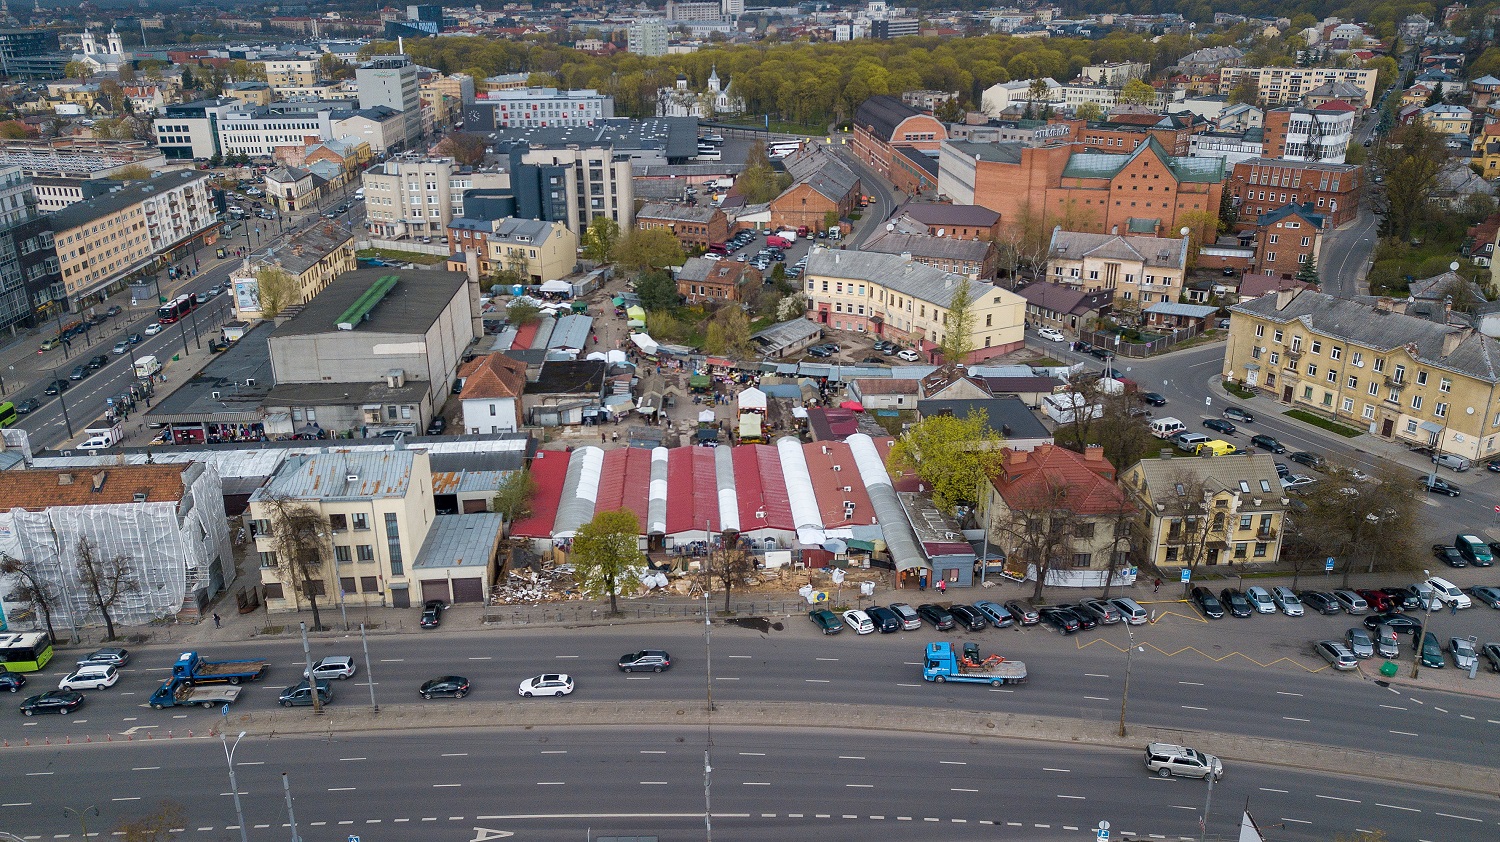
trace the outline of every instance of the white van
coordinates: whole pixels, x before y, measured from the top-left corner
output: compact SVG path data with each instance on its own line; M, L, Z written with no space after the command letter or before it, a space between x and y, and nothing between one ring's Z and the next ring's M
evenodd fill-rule
M119 673L117 666L106 664L89 664L79 666L75 671L68 675L60 681L58 687L63 690L86 690L101 689L111 687L118 681Z
M1472 602L1469 596L1454 585L1443 578L1434 576L1426 580L1426 584L1432 588L1438 601L1447 605L1455 605L1460 609L1466 609L1472 607Z
M1167 439L1178 433L1187 429L1185 424L1180 420L1174 417L1165 417L1151 421L1149 426L1151 432L1156 438Z

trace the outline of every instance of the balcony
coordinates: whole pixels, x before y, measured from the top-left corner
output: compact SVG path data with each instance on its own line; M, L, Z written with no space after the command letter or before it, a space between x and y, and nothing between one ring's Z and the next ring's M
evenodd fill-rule
M1278 534L1278 530L1270 527L1265 527L1257 530L1256 535L1257 539L1264 541L1274 540Z
M1389 376L1384 377L1384 384L1389 388L1400 390L1407 384L1407 381Z

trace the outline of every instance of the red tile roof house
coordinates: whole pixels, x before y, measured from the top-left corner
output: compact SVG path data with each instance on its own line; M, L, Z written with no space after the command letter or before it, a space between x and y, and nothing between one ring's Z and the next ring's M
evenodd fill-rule
M522 424L522 396L527 380L525 363L501 353L490 353L478 356L460 368L458 376L462 384L461 399L464 430L469 434L489 434L520 431Z
M1028 519L1066 517L1073 521L1063 542L1049 547L1056 557L1044 572L1047 585L1099 588L1112 573L1115 585L1133 584L1136 574L1129 555L1129 525L1137 511L1116 483L1116 469L1105 459L1102 448L1091 447L1081 454L1060 446L1047 444L1028 451L1003 449L1001 470L991 477L991 488L981 504L980 520L989 524L989 541L1006 552L1006 570L1034 581L1038 573L1035 559L1028 557L1042 547L1032 539L1025 539Z

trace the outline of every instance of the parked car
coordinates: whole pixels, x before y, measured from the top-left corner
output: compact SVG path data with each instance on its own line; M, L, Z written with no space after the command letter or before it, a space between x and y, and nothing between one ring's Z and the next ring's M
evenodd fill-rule
M903 361L912 362L916 362L920 360L920 355L915 351L911 349L904 349L897 353L897 357Z
M1380 592L1389 597L1394 604L1394 610L1412 610L1421 608L1421 599L1419 595L1412 587L1391 586L1380 589Z
M1371 612L1380 613L1397 610L1399 607L1391 597L1381 591L1372 589L1357 589L1353 591L1366 601Z
M898 632L902 630L901 618L888 608L880 606L874 606L866 611L877 631L882 634Z
M107 319L118 315L124 310L118 305L110 305L103 314Z
M1233 423L1221 419L1213 418L1203 419L1202 426L1225 435L1234 435L1237 429Z
M903 602L891 603L888 608L900 618L903 630L908 631L920 629L922 624L921 619L916 610L911 606Z
M1354 591L1346 589L1340 589L1333 592L1334 597L1338 600L1345 613L1356 616L1366 614L1369 610L1369 604Z
M1330 593L1313 590L1304 590L1299 593L1299 597L1306 607L1310 608L1320 614L1328 615L1341 613L1342 609L1339 603Z
M837 634L843 630L843 624L833 612L827 609L819 608L810 610L808 614L810 620L825 635Z
M112 349L112 354L117 355L121 355L126 354L129 350L129 342L122 339L115 344Z
M1106 625L1116 624L1123 620L1123 616L1117 607L1104 600L1095 598L1081 600L1080 607L1092 614L1099 623Z
M1273 596L1266 588L1259 586L1252 586L1244 592L1246 598L1257 613L1272 614L1277 610Z
M1049 327L1042 327L1037 330L1037 335L1041 338L1049 341L1058 342L1066 341L1066 336L1056 329Z
M440 435L446 430L447 422L443 416L435 416L426 428L426 435Z
M1159 407L1167 405L1167 399L1159 393L1153 392L1145 392L1140 394L1141 401L1150 405Z
M1279 586L1272 589L1271 593L1274 603L1287 616L1303 616L1304 610L1302 605L1296 594L1286 587Z
M542 674L526 680L519 685L518 692L521 697L546 696L561 696L571 694L575 688L574 678L566 674Z
M861 635L873 633L875 629L874 623L866 612L856 609L851 609L842 613L842 619L846 627L854 630L856 634Z
M1004 603L1006 609L1020 626L1037 625L1040 621L1039 613L1033 608L1017 600L1011 600Z
M1099 625L1098 620L1090 613L1074 605L1066 604L1059 604L1056 608L1071 614L1079 621L1081 630L1089 630L1095 628Z
M92 370L85 364L78 364L70 371L68 379L71 381L80 381L89 375Z
M974 602L974 608L980 612L994 628L1003 628L1015 625L1015 620L1009 611L1001 605L992 601L983 600Z
M988 627L988 622L984 615L972 606L960 603L951 605L948 610L952 615L956 623L969 631L980 631Z
M1435 669L1442 669L1445 665L1442 648L1436 636L1431 632L1425 632L1421 638L1420 661L1423 666Z
M1451 567L1458 568L1468 567L1468 564L1456 547L1435 543L1432 547L1432 553L1435 558Z
M933 625L936 630L945 631L953 629L956 624L954 617L947 609L935 604L922 604L917 607L918 616L923 620Z
M1458 609L1467 609L1473 606L1470 597L1449 581L1441 577L1431 576L1424 582L1432 590L1437 601L1445 606L1454 606Z
M1352 627L1346 630L1345 644L1357 659L1367 659L1373 657L1375 650L1374 642L1367 630L1361 627Z
M1383 614L1367 616L1362 622L1365 627L1372 630L1378 630L1379 627L1384 626L1399 634L1418 635L1422 630L1422 620L1418 617L1396 613Z
M671 667L671 660L669 654L664 650L642 650L621 656L618 661L618 668L622 671L628 673L636 671L650 671L654 673L660 673Z
M1357 660L1354 654L1343 642L1335 640L1321 640L1314 644L1314 652L1337 670L1343 671L1354 670L1357 666Z
M1231 406L1225 408L1222 412L1222 416L1226 419L1243 423L1254 423L1254 416L1249 412L1238 407Z
M1305 474L1292 474L1285 477L1281 477L1279 481L1282 488L1287 489L1301 488L1316 483L1317 479Z
M1476 650L1472 642L1466 638L1453 637L1449 640L1447 649L1458 669L1466 671L1477 665L1478 658Z
M1234 588L1226 588L1221 591L1220 598L1222 603L1233 617L1248 618L1254 613L1253 607L1242 591Z
M419 689L419 694L424 699L428 700L440 696L446 696L461 700L470 692L471 686L470 681L466 677L449 675L426 681Z
M1453 497L1460 496L1461 490L1447 481L1440 478L1425 475L1418 478L1419 483L1424 489L1430 493L1438 493Z
M1219 619L1224 617L1225 612L1222 604L1208 588L1200 586L1192 589L1191 598L1206 617L1213 619Z
M1326 460L1320 455L1316 453L1307 451L1298 451L1290 454L1288 458L1292 461L1297 462L1311 468L1320 470L1324 468L1326 464Z
M1254 446L1268 451L1275 454L1280 454L1286 452L1286 449L1278 440L1271 436L1263 434L1258 434L1251 437L1250 444Z
M1128 625L1140 625L1149 622L1150 616L1141 605L1132 599L1124 597L1119 597L1109 600L1121 614Z
M1395 658L1400 656L1397 632L1388 626L1382 625L1372 630L1375 652L1379 656L1385 658Z
M446 606L442 600L429 600L423 604L419 625L423 628L438 628L441 624L441 615Z
M1063 634L1070 634L1081 630L1081 623L1077 617L1070 612L1054 608L1043 608L1039 613L1041 622Z
M1500 587L1484 586L1474 586L1469 589L1470 595L1477 601L1490 606L1491 608L1500 609Z

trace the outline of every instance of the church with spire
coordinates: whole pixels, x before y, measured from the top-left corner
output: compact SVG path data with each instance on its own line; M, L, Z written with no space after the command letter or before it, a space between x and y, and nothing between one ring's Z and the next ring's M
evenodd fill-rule
M82 54L74 54L74 59L89 65L96 74L119 72L120 66L129 65L134 61L134 54L125 52L119 33L112 27L107 36L106 49L101 50L92 31L86 28L82 36Z
M732 93L729 85L723 85L714 65L707 80L707 90L700 92L690 90L687 75L679 74L674 87L665 87L658 90L656 117L696 117L702 119L711 119L714 115L739 114L744 110L743 100Z

